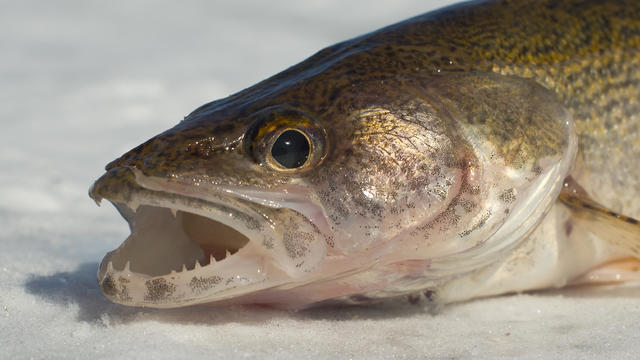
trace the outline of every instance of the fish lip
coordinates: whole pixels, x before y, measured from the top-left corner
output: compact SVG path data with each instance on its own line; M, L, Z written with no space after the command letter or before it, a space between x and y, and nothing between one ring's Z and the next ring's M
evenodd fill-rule
M170 191L151 189L138 180L144 177L141 171L132 167L124 166L111 168L90 187L89 196L99 204L103 198L113 203L131 227L132 233L123 243L121 247L133 236L137 209L141 207L153 207L187 212L199 215L228 226L245 236L249 241L234 254L213 264L195 267L186 271L174 271L159 275L151 275L130 270L128 262L121 270L116 270L111 261L112 257L120 248L107 253L103 259L98 271L98 282L104 294L114 302L136 306L173 307L221 300L277 284L285 280L280 277L266 285L267 273L273 270L268 261L271 256L262 250L255 235L259 233L276 237L275 228L268 217L256 210L258 205L221 192L210 195L206 200ZM232 286L220 286L217 292L208 291L185 297L174 295L155 298L149 295L151 283L165 283L171 279L174 286L182 282L192 282L197 278L216 279L215 271L226 274L227 278L218 280ZM228 269L250 268L249 273L229 274ZM222 214L232 210L233 216L227 217ZM234 222L233 218L242 218L239 222ZM243 288L243 292L238 291L238 287ZM219 200L212 202L211 197ZM241 281L243 286L237 286Z

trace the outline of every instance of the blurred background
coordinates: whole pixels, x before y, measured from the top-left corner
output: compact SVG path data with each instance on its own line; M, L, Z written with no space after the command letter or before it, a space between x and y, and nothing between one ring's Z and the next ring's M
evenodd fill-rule
M637 356L640 312L637 291L621 289L575 290L494 298L439 309L435 316L428 309L401 304L360 308L319 309L293 313L261 308L210 309L201 307L173 310L132 309L111 304L103 298L95 282L97 266L104 253L118 246L128 234L127 225L107 202L100 209L86 196L90 184L101 175L105 164L150 137L170 127L201 104L239 91L300 61L324 47L454 2L449 0L263 1L95 1L91 0L15 1L0 0L0 269L0 358L24 358L139 357L143 358L228 357L265 358L390 358L561 357L596 357L633 358Z

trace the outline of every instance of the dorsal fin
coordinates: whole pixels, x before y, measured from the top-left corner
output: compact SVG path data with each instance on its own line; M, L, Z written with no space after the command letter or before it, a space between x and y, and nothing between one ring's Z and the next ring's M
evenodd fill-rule
M623 250L633 257L640 258L640 221L630 217L620 214L601 205L591 198L581 186L570 176L566 178L561 192L559 198L565 205L569 207L576 218L582 220L582 224L595 234L600 238Z

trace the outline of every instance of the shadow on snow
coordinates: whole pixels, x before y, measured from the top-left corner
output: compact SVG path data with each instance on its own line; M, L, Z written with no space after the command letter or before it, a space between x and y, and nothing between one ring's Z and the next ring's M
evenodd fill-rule
M296 311L276 309L270 307L254 305L216 307L203 305L174 309L159 309L124 306L112 303L103 296L97 284L96 276L99 263L82 263L73 272L60 272L46 276L32 274L25 284L26 291L47 301L66 306L78 306L78 321L108 325L114 325L136 321L158 321L188 324L222 324L231 322L244 323L262 323L276 317L280 318L285 317L314 320L338 320L394 318L434 312L434 307L424 303L414 305L410 304L404 299L397 299L377 304L363 305L335 305L315 307Z

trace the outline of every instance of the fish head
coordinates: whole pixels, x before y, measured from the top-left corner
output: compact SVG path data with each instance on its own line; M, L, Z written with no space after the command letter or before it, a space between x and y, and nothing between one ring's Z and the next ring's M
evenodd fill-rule
M495 257L495 253L522 238L521 227L532 227L552 203L553 191L570 166L575 150L570 117L546 90L516 79L490 75L414 75L380 73L377 77L346 76L337 70L311 68L304 71L289 71L232 96L201 106L170 130L156 136L107 165L105 174L90 188L90 197L99 202L103 197L112 202L130 225L131 234L119 248L107 254L100 265L98 280L105 295L117 303L140 306L171 307L220 301L267 291L280 291L286 299L286 291L321 282L333 290L298 301L304 303L385 286L398 279L419 277L441 265L443 273ZM341 279L376 268L385 269L353 286L335 286ZM400 264L417 261L421 265L408 270ZM529 128L540 126L541 136L533 136ZM514 142L513 131L523 131ZM536 212L526 212L534 203Z

